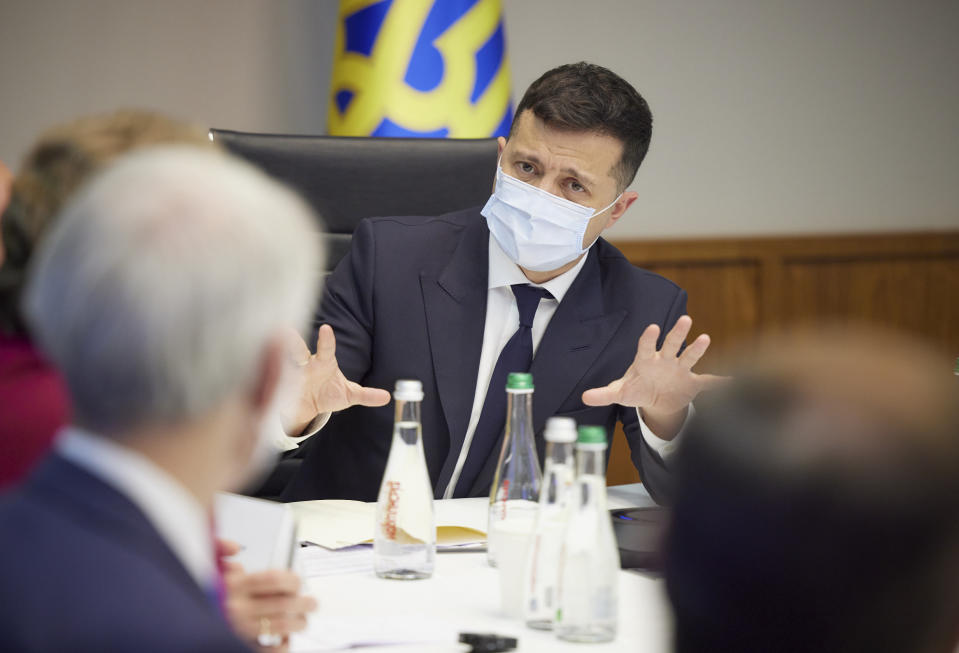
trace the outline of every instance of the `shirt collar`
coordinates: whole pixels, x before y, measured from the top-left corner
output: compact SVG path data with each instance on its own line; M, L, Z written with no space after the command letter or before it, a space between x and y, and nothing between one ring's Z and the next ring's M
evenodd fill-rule
M103 437L96 436L73 426L62 429L55 446L59 454L111 486L125 496L138 507L201 588L207 589L215 584L216 570L210 524L210 516L196 499L175 479L143 455Z
M574 267L558 276L542 284L535 284L529 281L516 263L511 260L491 234L489 241L489 256L488 289L490 289L517 284L527 284L544 288L548 291L557 302L561 302L567 292L585 264L588 254L588 249Z

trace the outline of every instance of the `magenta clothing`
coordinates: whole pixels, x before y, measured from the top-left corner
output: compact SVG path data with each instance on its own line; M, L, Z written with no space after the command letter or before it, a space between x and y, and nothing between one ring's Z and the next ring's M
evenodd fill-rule
M26 339L0 336L0 490L6 489L21 480L48 451L58 429L66 423L69 413L67 393L58 373Z

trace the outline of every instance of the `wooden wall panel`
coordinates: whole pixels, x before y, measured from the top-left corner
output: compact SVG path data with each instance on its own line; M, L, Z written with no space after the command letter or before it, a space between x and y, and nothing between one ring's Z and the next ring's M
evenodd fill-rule
M688 310L694 321L692 337L701 332L710 333L713 345L696 370L720 373L722 355L737 343L775 325L808 323L818 321L853 321L873 323L910 331L953 353L943 362L950 370L959 351L959 231L938 233L744 238L682 240L629 241L614 243L632 263L673 280L689 292ZM608 478L610 484L636 482L639 476L632 466L623 434L618 430L613 440Z
M942 346L949 347L959 355L959 257L929 257L888 260L798 261L785 263L784 294L792 300L782 308L782 320L788 323L799 323L817 320L855 320L881 324L916 333Z
M757 333L760 325L760 266L754 261L708 264L649 264L646 268L674 281L684 288L688 295L687 312L695 319L689 342L700 333L708 333L713 342L723 343ZM715 371L713 364L714 358L706 356L697 368L703 371Z
M617 425L612 441L607 476L607 485L618 485L635 483L641 480L638 472L632 463L628 446L621 425Z

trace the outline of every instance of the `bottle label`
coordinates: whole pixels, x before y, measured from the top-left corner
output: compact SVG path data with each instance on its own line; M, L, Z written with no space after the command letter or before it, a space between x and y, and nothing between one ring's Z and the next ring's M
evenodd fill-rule
M502 484L498 493L498 501L501 505L501 510L500 519L505 520L507 516L507 500L509 496L510 479L505 479Z
M384 534L388 540L396 540L397 530L396 522L399 504L400 482L396 481L388 481L387 484L388 489L387 504L384 521L382 525Z

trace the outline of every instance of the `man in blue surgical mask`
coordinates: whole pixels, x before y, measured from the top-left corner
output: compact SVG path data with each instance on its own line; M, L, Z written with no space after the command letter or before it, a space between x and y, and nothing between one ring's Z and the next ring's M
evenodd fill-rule
M345 409L332 415L320 434L308 441L304 464L283 495L285 499L344 498L374 500L389 450L393 415L389 407L347 406L366 401L358 394L392 386L397 378L418 378L424 383L423 430L429 471L436 498L488 495L505 421L505 380L507 372L530 371L534 378L534 426L542 456L542 429L548 417L565 414L584 424L603 424L610 433L622 421L634 462L650 494L661 503L670 497L669 458L688 417L694 396L720 379L691 371L710 343L705 334L683 348L692 323L685 314L686 293L672 282L634 266L599 235L619 220L638 196L628 189L649 146L653 121L647 103L629 83L601 66L579 63L552 69L531 85L518 106L508 139L499 138L499 157L492 194L486 205L433 218L379 218L360 223L350 253L329 278L322 303L316 355L303 354L304 390L299 413L286 421L291 433L311 432L327 418L311 408L338 386Z

